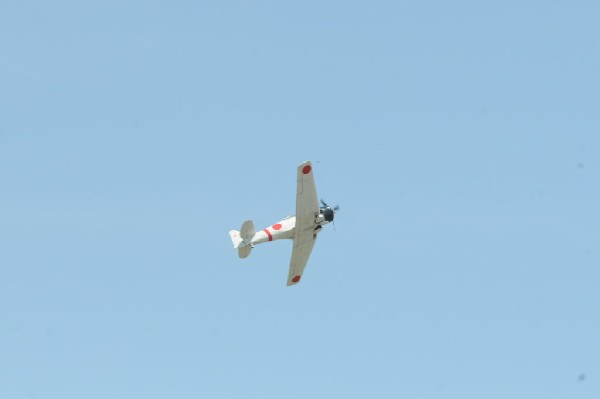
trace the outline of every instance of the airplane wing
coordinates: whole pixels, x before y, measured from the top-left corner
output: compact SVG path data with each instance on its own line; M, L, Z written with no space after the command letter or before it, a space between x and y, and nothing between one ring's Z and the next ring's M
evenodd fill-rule
M316 239L316 235L314 231L315 225L315 218L319 211L319 207L311 162L307 161L298 166L297 175L296 219L294 240L287 285L297 284L300 280Z
M297 185L296 208L296 224L299 220L308 226L313 227L315 215L319 212L320 209L315 185L312 166L310 162L307 161L298 166L297 173Z
M312 238L312 233L311 236L311 241L301 245L296 245L296 241L294 239L294 245L290 262L290 266L287 284L289 286L293 285L299 282L301 278L308 260L313 247L316 240Z

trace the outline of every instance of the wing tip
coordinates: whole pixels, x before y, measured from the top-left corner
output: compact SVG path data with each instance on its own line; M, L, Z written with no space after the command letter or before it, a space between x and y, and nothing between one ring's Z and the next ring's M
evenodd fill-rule
M288 286L295 285L300 281L302 276L300 275L295 275L293 278L289 279L287 284Z

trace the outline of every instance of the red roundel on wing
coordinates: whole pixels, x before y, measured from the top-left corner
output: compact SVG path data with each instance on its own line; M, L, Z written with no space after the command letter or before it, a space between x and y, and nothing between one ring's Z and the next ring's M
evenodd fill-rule
M300 281L301 277L302 276L299 275L295 276L292 280L292 282L296 283Z
M282 225L278 223L276 224L275 224L271 227L275 230L280 230L282 227Z
M311 169L311 166L310 165L306 165L302 170L303 174L307 174L310 173Z

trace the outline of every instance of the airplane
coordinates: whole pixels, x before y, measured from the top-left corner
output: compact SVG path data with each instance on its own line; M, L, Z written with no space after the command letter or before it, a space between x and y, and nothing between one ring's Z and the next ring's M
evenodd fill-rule
M337 205L332 208L321 199L321 207L317 198L312 165L310 161L305 161L298 166L297 173L296 216L289 216L256 233L252 219L245 221L242 225L240 231L233 230L229 232L234 248L238 250L239 258L245 258L249 256L252 249L255 245L280 239L293 239L293 246L288 277L287 286L295 285L300 281L312 250L317 236L321 231L323 226L333 221L336 213L339 209Z

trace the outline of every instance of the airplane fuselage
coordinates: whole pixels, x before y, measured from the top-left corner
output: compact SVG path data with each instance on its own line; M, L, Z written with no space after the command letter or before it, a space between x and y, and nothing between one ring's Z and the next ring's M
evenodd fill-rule
M249 245L252 246L266 242L282 239L293 239L294 237L296 225L296 216L289 216L272 225L267 227L260 231L257 231ZM315 235L321 231L322 226L330 222L326 219L323 208L315 218L315 226L314 233Z

